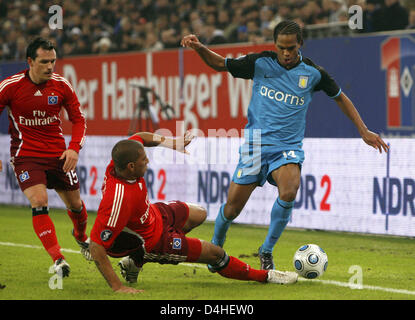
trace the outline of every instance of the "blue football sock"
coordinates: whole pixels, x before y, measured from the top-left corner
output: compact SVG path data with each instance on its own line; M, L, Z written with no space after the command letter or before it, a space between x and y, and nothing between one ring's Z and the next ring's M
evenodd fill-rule
M224 242L225 242L227 230L228 230L232 222L232 220L227 219L224 215L224 210L225 204L223 204L220 208L219 212L215 221L214 234L211 241L212 243L221 247L223 247Z
M294 203L294 201L288 202L282 200L278 197L273 206L271 212L271 220L267 236L260 250L262 252L267 252L272 253L273 249L275 245L289 221Z

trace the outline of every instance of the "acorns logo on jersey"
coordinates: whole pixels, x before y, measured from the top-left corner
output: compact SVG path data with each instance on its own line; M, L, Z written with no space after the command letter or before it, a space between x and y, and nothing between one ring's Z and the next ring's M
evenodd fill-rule
M283 102L292 105L300 105L300 106L304 105L304 97L298 97L298 96L271 89L265 86L261 86L260 93L262 96L266 96L270 99L274 100L274 99L279 102Z

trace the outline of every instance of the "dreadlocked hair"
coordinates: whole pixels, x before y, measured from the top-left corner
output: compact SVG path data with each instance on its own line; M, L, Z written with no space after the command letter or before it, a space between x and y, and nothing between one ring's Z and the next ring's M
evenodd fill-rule
M274 39L274 43L277 41L278 35L288 35L295 34L297 38L297 42L301 45L303 45L303 33L301 28L296 22L287 20L288 21L283 21L278 24L274 29L273 35Z

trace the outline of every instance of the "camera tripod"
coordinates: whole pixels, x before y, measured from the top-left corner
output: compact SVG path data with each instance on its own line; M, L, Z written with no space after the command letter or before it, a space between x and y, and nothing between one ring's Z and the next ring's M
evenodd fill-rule
M150 104L148 96L150 92L154 97L156 101L158 101L161 107L161 112L164 113L167 119L171 120L175 115L173 107L166 103L161 100L160 96L155 93L153 89L143 86L133 84L132 87L137 87L140 91L140 95L139 100L136 106L136 112L130 122L130 126L129 128L128 135L131 135L137 132L144 131L150 131L150 123L151 121L152 130L153 132L159 129L159 121L158 117L153 108ZM144 130L142 127L142 120L145 120L146 125ZM142 113L144 113L144 117L142 117ZM138 131L137 128L137 123L138 125Z

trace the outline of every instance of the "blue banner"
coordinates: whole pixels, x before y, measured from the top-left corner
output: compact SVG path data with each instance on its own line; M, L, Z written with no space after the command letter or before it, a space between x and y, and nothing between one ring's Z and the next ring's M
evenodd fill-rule
M26 62L14 62L12 63L6 63L0 64L0 81L1 81L6 78L27 68L28 67ZM8 121L7 112L5 111L0 114L0 134L6 134L8 131L8 127L9 123Z
M399 35L387 36L362 36L307 40L302 50L303 56L307 57L324 68L336 81L345 93L352 101L369 129L388 137L415 136L415 33ZM344 115L335 102L329 102L329 98L322 92L317 92L314 96L307 115L306 137L327 137L338 138L359 137L357 130L351 121Z

